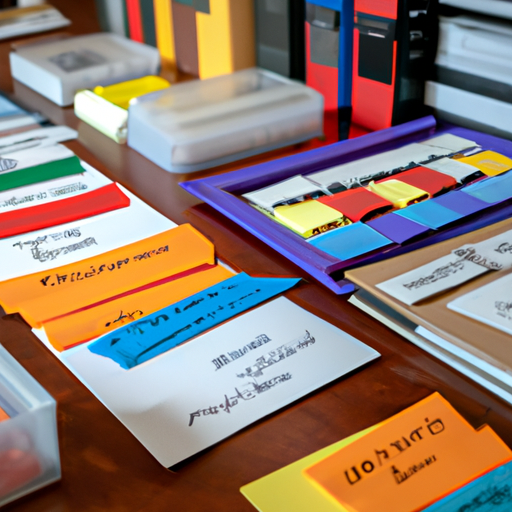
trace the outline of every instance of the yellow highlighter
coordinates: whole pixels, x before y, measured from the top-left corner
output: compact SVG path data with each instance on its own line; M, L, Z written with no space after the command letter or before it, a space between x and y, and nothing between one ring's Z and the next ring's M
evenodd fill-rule
M329 230L352 223L343 214L336 210L315 200L308 200L297 204L279 206L274 209L274 216L278 221L305 238L322 233Z
M429 194L425 191L413 186L395 179L390 179L382 182L370 182L368 186L369 190L389 201L397 208L402 208L426 199L429 197Z
M139 78L107 86L97 86L92 90L95 94L112 103L124 109L128 109L131 100L137 97L169 87L170 83L162 77L149 75Z
M495 176L511 169L512 169L512 160L509 158L503 155L493 151L483 151L457 160L460 162L471 165L477 168L485 174L489 176Z

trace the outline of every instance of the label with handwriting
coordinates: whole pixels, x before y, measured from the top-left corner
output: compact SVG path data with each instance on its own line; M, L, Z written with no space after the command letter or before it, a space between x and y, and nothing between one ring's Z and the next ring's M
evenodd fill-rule
M214 326L294 286L300 280L293 278L254 278L242 273L159 311L103 337L90 345L89 349L95 353L111 358L124 368L129 369L157 356Z
M409 512L419 510L497 465L512 460L512 452L498 436L486 425L476 431L437 392L382 423L373 431L306 469L303 473L318 487L350 510L360 512L374 512L378 510L391 510L395 512Z

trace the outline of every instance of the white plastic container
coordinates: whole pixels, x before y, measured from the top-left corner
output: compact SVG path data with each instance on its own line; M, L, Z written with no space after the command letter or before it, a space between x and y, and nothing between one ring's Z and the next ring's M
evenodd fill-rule
M156 48L110 33L97 33L66 38L44 43L33 44L10 53L11 76L60 106L65 106L73 104L74 95L78 90L91 88L100 85L107 85L147 75L159 74L160 56Z
M322 134L323 114L323 97L317 92L303 84L259 68L251 68L230 74L203 80L196 80L180 83L170 88L137 98L129 107L128 126L128 145L169 172L180 173L194 172L309 139Z
M56 402L22 366L0 345L0 406L10 417L0 422L0 506L5 504L60 479L61 475L56 418Z

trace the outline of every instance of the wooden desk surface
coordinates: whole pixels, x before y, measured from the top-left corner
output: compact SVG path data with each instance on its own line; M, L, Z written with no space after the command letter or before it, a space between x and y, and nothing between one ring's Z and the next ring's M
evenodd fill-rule
M512 407L399 336L340 297L310 281L286 294L290 299L360 339L380 352L382 357L367 367L335 382L246 428L226 440L186 461L172 471L163 468L129 432L37 339L18 315L5 316L0 319L0 341L58 402L58 424L63 480L6 506L4 510L20 512L108 511L255 511L239 491L240 487L336 441L384 419L435 391L439 391L476 427L486 422L512 447ZM79 140L66 144L83 159L128 188L159 211L178 223L189 222L214 241L220 257L248 272L304 275L299 269L231 222L181 189L177 183L208 172L187 176L167 173L128 147L118 145L76 118L71 107L62 109L19 83L12 83L9 73L8 53L13 40L0 42L0 88L33 109L39 110L57 124L65 124L78 129ZM52 0L53 4L74 22L66 31L78 34L99 31L93 0ZM264 156L276 158L292 151L306 150L308 146L303 145ZM260 159L253 159L220 168L214 172L246 166Z

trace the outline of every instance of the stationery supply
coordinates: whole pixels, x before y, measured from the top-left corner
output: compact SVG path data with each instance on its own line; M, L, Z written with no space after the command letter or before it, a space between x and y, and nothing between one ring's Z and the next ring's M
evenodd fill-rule
M376 425L325 448L241 488L242 492L260 512L314 511L325 512L340 510L359 512L381 509L385 503L386 509L406 512L418 510L441 498L438 504L432 506L433 510L445 500L449 502L468 489L463 485L471 481L467 488L481 487L478 477L490 470L482 479L486 479L496 471L500 475L512 456L512 452L486 424L475 431L437 392L412 406Z
M4 154L0 157L1 173L9 171L19 170L30 167L33 167L54 161L73 157L74 153L66 147L60 144L52 144L54 145L43 147L31 148Z
M80 174L84 172L84 168L81 165L77 156L70 156L72 157L57 160L38 165L21 170L14 170L0 174L0 191L14 189L20 187L67 176Z
M405 124L282 159L227 173L180 184L188 191L207 202L287 257L336 293L345 293L353 290L353 285L343 278L345 270L411 251L464 233L506 218L510 215L512 192L512 174L493 162L506 162L512 155L511 142L459 127L436 127L435 119L428 117ZM310 208L314 201L339 211L341 217L324 219L313 227L309 226L312 216L303 216L299 227L294 219L276 215L283 202L290 211ZM486 176L477 166L463 161L488 160L490 165L503 171L495 176ZM365 200L345 207L360 190L366 191ZM442 172L447 160L457 168L458 174L449 169L447 173ZM343 217L352 223L338 221Z
M130 108L128 123L128 145L164 169L171 172L193 172L313 138L322 134L322 116L323 100L320 94L301 84L267 71L256 68L241 71L205 80L197 80L180 83L169 88L140 98Z
M495 224L387 261L348 271L345 275L360 289L348 300L398 332L409 340L482 385L508 402L512 404L512 380L510 376L512 365L509 348L510 344L510 333L500 327L507 322L507 293L498 294L500 280L507 282L511 271L510 251L506 250L510 242L512 222L508 219ZM417 297L420 293L426 299L408 306L414 301L408 296ZM437 265L440 256L447 261L447 265ZM433 268L433 272L424 272L429 266ZM478 275L471 278L470 271ZM409 288L400 285L403 281ZM487 289L496 291L487 293Z
M109 33L96 33L39 43L19 48L10 54L11 76L60 106L72 105L75 93L80 89L90 88L100 85L106 85L144 76L157 74L160 63L158 49Z
M187 271L196 271L214 264L214 249L212 244L190 225L184 224L159 234L96 256L57 268L51 271L45 271L5 281L0 283L0 303L6 313L19 312L32 327L39 327L43 322L117 296L158 281Z
M0 213L0 237L9 237L81 219L128 206L130 202L129 198L119 189L115 183L111 183L79 195L62 199L48 203L22 208L8 212Z
M30 148L36 148L41 149L48 146L52 146L60 142L76 139L78 135L76 131L66 126L48 126L24 131L25 132L10 135L0 138L0 155L2 156L16 152L17 153ZM18 158L22 158L22 153Z
M512 459L512 452L487 425L476 431L438 394L434 394L386 421L364 436L304 470L305 477L348 509L363 512L375 511L379 504L386 503L386 507L397 512L420 510L434 501L496 466Z
M49 180L13 189L10 189L0 192L0 215L5 212L36 205L46 204L64 198L82 194L109 184L111 181L98 171L81 161L82 173ZM22 172L28 172L28 168Z
M125 143L127 136L128 108L131 101L140 96L166 88L170 86L169 81L157 76L147 76L140 78L104 87L99 85L92 90L83 90L76 93L74 100L74 110L77 117L91 125L101 132L119 143Z
M300 279L252 278L244 273L240 273L179 301L123 328L92 343L89 348L92 352L111 358L124 368L129 369L163 353L191 338L248 309L286 290L296 284Z
M55 7L47 4L41 4L7 9L3 9L0 13L0 39L5 39L18 36L52 30L69 25L71 21L63 16Z
M48 340L56 350L61 351L103 335L117 329L116 336L120 335L119 330L127 324L139 320L206 289L233 276L233 272L218 264L192 273L183 273L117 297L105 302L101 302L44 322L42 327ZM211 318L218 312L209 312ZM203 322L196 318L198 326ZM185 334L190 337L190 331ZM116 350L121 347L111 347ZM161 317L161 312L156 317Z
M61 475L59 450L57 433L56 402L22 366L0 345L0 405L2 410L0 425L0 505L4 505L14 500L60 479Z
M508 274L488 284L459 297L447 304L448 308L461 314L479 321L512 335L512 301L510 295L510 284L512 275Z
M483 507L492 512L507 512L510 508L512 501L512 497L510 493L512 462L504 464L476 479L425 509L424 512L450 512L454 510L478 510L479 507Z
M71 371L119 418L163 466L169 467L203 450L256 421L380 356L376 351L286 299L281 297L248 312L130 370L125 370L109 358L93 353L86 343L60 353L44 340L44 331L34 331Z

